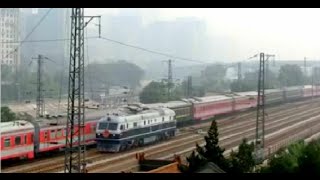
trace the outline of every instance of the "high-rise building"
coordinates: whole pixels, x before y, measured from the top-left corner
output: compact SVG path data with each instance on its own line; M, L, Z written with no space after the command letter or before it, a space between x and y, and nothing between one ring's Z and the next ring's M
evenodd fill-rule
M18 8L0 8L0 52L1 64L5 64L13 67L17 67L20 63L20 49L18 45L19 44L20 36L20 9Z

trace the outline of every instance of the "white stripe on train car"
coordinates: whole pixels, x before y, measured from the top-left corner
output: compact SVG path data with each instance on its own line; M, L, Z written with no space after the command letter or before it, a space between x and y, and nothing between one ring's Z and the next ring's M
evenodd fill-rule
M33 144L31 145L25 145L19 146L14 148L6 149L1 150L1 158L5 158L7 156L11 156L15 154L29 153L34 151L34 147Z
M64 138L62 139L61 139L57 141L54 140L50 141L50 140L46 142L41 142L40 145L40 149L39 147L40 152L46 151L46 150L50 148L50 149L54 149L57 148L57 149L65 146L65 138ZM85 140L87 141L91 141L95 140L96 136L95 132L94 134L85 135ZM56 142L54 143L49 143L51 142Z

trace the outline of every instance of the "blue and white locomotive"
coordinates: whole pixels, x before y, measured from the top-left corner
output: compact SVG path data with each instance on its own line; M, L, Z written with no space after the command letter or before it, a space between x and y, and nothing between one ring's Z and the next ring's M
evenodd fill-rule
M140 105L137 104L133 105L129 105L120 109L118 113L107 114L107 116L99 120L96 129L96 134L97 150L101 152L117 152L136 147L141 146L162 140L166 139L170 137L175 136L176 126L175 112L170 109L162 107L154 108L147 108Z

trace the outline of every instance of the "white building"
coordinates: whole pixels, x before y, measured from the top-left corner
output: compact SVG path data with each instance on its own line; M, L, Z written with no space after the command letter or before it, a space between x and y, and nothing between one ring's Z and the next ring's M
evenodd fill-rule
M19 8L0 8L0 52L1 64L6 64L11 66L15 66L20 64L20 49L18 46L20 38L20 12Z

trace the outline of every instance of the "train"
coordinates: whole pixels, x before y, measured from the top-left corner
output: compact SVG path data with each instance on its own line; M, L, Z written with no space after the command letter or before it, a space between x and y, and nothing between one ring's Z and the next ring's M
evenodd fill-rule
M145 120L140 118L134 119L130 121L128 118L136 117L132 113L120 115L103 113L97 114L86 114L85 125L85 136L87 145L96 144L99 151L106 151L117 152L137 146L142 146L151 142L164 139L163 135L171 137L174 136L173 130L177 128L201 122L217 116L224 115L257 107L257 91L250 92L243 92L212 96L186 98L179 101L172 101L165 103L145 104L140 112L135 112L140 116L146 114L152 114L152 118L146 120L156 120L160 127L163 124L157 120L166 117L159 111L165 111L169 118L172 117L172 126L170 131L158 134L156 135L161 137L153 137L152 128L154 128L152 124L147 128L143 128ZM62 118L60 121L52 120L47 120L27 121L23 120L1 123L1 161L17 158L22 158L33 159L42 153L63 150L65 146L66 124L66 120ZM306 86L300 86L277 89L269 89L265 90L265 101L266 105L279 104L309 98L315 97L320 95L320 87L308 85ZM99 127L99 123L107 122L109 116L110 122L114 121L120 123L119 129L115 132L107 127L103 126ZM144 129L149 129L150 136L142 136ZM136 137L144 137L141 139L135 139L130 136L131 132L135 132ZM128 134L119 136L117 140L113 139L113 134ZM110 149L108 145L117 142L118 144ZM121 127L121 122L125 125ZM100 135L102 130L104 134Z
M214 117L255 108L257 105L258 92L254 91L248 92L230 93L228 94L211 96L187 98L180 101L173 101L165 103L146 104L144 108L147 109L167 108L174 111L175 115L174 117L178 127L180 127L206 121ZM143 111L137 111L136 117L133 121L141 125L136 127L139 133L131 136L121 136L122 131L114 132L117 136L116 141L113 137L101 135L103 131L108 131L108 128L97 128L97 150L103 152L118 152L135 146L129 147L123 144L138 142L136 146L146 146L145 139L152 135L153 131L152 127L147 131L139 131L139 129L144 129L145 124L141 124L142 117L147 116L148 113ZM291 87L279 89L271 89L265 90L265 103L267 106L277 104L299 100L305 98L309 98L320 93L316 92L317 88L312 90L312 86L298 86L296 87ZM105 123L107 118L112 119L114 123L119 124L122 122L117 118L107 116L98 122L98 127L100 123ZM121 119L131 118L133 114L120 114ZM163 118L165 115L158 114L155 118ZM162 126L162 122L158 122L158 125ZM121 148L121 146L126 146L126 148ZM157 139L158 141L162 139Z
M156 108L150 108L144 107L138 104L133 104L122 108L117 113L109 114L105 117L99 120L96 131L97 150L101 152L117 152L122 151L136 147L167 139L171 137L175 136L176 129L176 125L175 112L171 109L162 107Z

